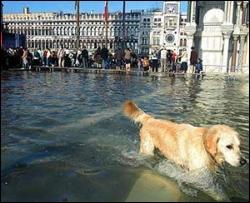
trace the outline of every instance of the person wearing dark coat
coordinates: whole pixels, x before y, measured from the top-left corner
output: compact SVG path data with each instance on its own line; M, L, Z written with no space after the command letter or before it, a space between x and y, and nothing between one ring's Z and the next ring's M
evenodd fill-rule
M88 57L89 59L88 51L84 45L82 52L81 56L82 54L82 60L83 68L88 68Z
M116 69L119 70L120 70L122 65L123 61L122 61L124 53L123 52L119 46L118 50L117 48L115 52L115 57Z
M194 47L191 47L191 49L190 62L192 73L196 72L195 71L195 66L197 63L198 58L198 54L195 50Z
M102 65L103 63L102 67L105 69L109 68L108 67L108 63L109 51L108 50L104 45L102 49L101 50Z

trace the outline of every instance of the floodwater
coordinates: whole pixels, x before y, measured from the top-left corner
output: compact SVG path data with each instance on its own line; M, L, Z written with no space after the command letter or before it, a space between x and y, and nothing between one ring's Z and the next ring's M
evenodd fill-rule
M166 77L95 74L52 72L2 72L1 77L1 195L2 201L191 201L247 201L249 197L249 77L234 76L207 76L199 79L188 77L172 78ZM132 99L145 111L158 118L188 123L197 126L208 126L216 124L225 124L234 128L240 133L242 154L247 160L247 164L242 167L233 167L225 164L215 174L204 169L192 172L186 172L157 153L153 158L148 159L139 155L139 127L122 115L122 104L127 99Z

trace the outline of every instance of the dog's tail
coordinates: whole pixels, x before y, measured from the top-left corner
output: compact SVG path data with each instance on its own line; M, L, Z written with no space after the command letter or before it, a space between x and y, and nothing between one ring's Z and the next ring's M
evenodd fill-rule
M125 102L123 107L123 111L125 115L137 123L141 123L142 124L150 118L151 118L151 116L147 114L138 107L137 106L133 101L128 100L128 101Z

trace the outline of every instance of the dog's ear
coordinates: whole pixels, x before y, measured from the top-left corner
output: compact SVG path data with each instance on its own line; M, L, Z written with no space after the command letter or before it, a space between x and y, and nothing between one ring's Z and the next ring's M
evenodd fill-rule
M217 152L217 146L219 139L218 133L217 130L212 128L213 129L207 129L205 133L204 140L205 147L208 152L209 152L214 158Z

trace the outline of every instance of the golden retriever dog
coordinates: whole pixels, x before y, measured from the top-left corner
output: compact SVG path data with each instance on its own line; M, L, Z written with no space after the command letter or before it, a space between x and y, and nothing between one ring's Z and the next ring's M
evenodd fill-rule
M203 127L195 127L189 124L180 124L170 121L157 119L147 114L139 108L138 108L136 104L131 101L125 101L123 108L124 114L137 123L141 123L140 136L140 153L144 155L154 155L154 149L158 149L166 158L178 164L188 170L193 170L205 167L212 169L215 169L225 161L234 166L244 165L247 161L241 157L239 146L240 146L240 142L238 133L230 127L225 125L215 125L209 128Z

